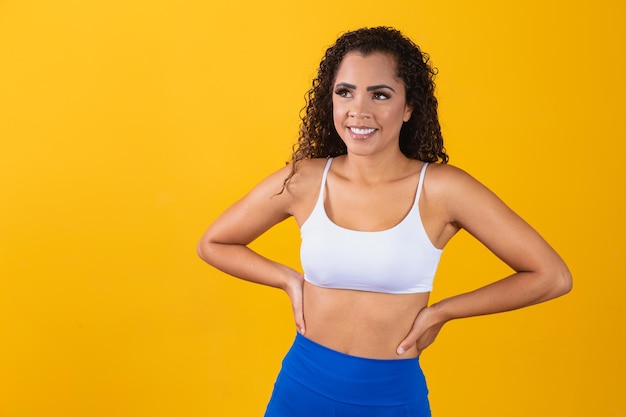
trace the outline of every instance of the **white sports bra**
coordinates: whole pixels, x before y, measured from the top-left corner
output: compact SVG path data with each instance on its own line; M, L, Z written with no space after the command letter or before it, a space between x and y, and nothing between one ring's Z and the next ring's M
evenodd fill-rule
M419 210L419 199L423 184L427 163L422 168L413 205L406 217L397 225L389 229L371 232L350 230L337 225L328 218L324 205L324 193L328 171L332 162L330 157L323 173L319 195L313 211L301 227L301 260L305 280L317 286L327 288L359 290L395 294L430 292L442 250L433 246L424 229Z

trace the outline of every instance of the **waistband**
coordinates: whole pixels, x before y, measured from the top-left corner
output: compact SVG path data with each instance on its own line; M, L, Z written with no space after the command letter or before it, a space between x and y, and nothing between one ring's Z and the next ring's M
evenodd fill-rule
M378 359L358 357L339 352L319 344L297 333L293 344L283 361L282 373L294 381L319 394L337 401L354 404L376 406L404 405L427 399L428 391L425 379L419 363L419 358L395 359Z

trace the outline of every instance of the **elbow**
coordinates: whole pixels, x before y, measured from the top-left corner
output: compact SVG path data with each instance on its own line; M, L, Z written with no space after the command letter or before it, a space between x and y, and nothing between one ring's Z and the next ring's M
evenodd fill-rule
M211 254L213 252L210 247L210 243L205 240L206 239L201 239L198 243L196 249L197 254L201 260L202 259L205 263L212 264L211 260L212 258Z
M206 262L203 245L201 240L197 245L196 250L196 252L199 258Z
M573 283L572 276L568 268L563 264L551 274L552 278L551 281L552 283L550 291L550 298L556 298L564 295L570 292L573 287Z
M560 276L560 280L561 284L560 283L561 294L559 295L564 295L568 293L572 290L573 286L573 280L570 272L568 268L564 266L564 271L562 272Z

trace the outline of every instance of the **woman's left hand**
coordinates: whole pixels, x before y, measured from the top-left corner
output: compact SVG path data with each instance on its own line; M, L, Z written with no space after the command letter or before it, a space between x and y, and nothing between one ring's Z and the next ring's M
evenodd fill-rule
M432 306L423 308L418 314L412 328L406 337L399 345L397 351L398 355L402 355L415 345L419 356L428 346L429 346L434 342L441 329L447 320L441 319L436 313L435 309Z

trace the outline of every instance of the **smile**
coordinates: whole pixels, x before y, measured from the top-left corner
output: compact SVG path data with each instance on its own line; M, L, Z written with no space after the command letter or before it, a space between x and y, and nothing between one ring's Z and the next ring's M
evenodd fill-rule
M354 134L361 135L367 135L372 133L377 129L371 128L362 128L350 127L350 129Z

